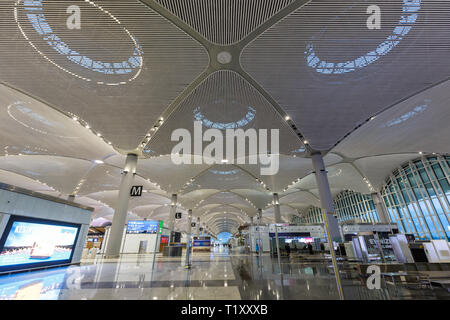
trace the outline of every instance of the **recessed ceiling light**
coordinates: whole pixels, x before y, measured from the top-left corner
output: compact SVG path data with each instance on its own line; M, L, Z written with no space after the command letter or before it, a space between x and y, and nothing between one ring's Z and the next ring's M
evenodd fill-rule
M220 162L225 163L229 162L228 161L228 159L224 159Z
M290 118L291 117L287 116L285 118L286 121L290 120Z
M94 160L95 163L99 164L103 164L105 162L101 160Z

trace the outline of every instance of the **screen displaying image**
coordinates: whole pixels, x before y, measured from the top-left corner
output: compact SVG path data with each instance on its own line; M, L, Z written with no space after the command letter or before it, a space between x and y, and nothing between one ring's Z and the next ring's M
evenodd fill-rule
M20 219L14 220L8 224L10 227L5 230L6 238L0 250L0 269L14 269L14 267L27 266L33 267L34 265L55 264L66 262L70 262L78 233L79 227L73 226L60 225L52 223L20 221Z
M126 233L129 234L154 234L158 233L160 225L160 221L158 220L137 220L133 221L129 221L127 225Z

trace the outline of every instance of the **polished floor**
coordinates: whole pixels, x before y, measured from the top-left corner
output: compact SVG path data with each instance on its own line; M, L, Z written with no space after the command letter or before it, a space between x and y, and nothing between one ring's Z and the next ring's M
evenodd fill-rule
M82 300L91 299L112 300L116 299L185 300L238 300L243 299L258 300L339 299L334 274L329 261L320 256L299 256L283 257L279 260L267 254L262 255L239 253L220 247L209 253L193 253L191 269L185 269L185 257L164 257L160 254L124 255L117 259L104 259L100 257L83 261L81 265L0 276L0 299L37 299ZM369 290L361 280L354 276L344 273L342 277L345 299L356 299L448 299L448 294L434 290L420 290L413 292L403 292L401 296L394 296L387 289Z

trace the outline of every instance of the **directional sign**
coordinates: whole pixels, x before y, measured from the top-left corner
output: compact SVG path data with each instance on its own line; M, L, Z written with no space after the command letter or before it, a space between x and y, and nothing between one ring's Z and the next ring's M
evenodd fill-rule
M175 219L181 219L182 215L182 213L180 212L176 212L175 215Z
M191 227L195 227L196 225L195 221L194 223L193 221L191 224Z

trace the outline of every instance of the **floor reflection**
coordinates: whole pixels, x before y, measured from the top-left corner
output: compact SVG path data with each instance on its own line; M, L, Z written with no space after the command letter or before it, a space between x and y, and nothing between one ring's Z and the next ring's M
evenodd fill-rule
M43 299L47 300L56 299L116 299L185 300L206 299L231 300L248 299L252 300L311 299L338 299L338 295L334 273L329 260L318 257L299 256L283 257L279 261L268 254L259 255L238 253L223 247L215 247L211 253L194 253L192 257L192 269L185 269L185 257L164 257L160 254L134 255L124 255L117 259L105 259L101 257L84 261L81 265L0 276L0 299ZM356 277L342 277L346 299L390 299L389 294L381 290L368 290L362 281Z

